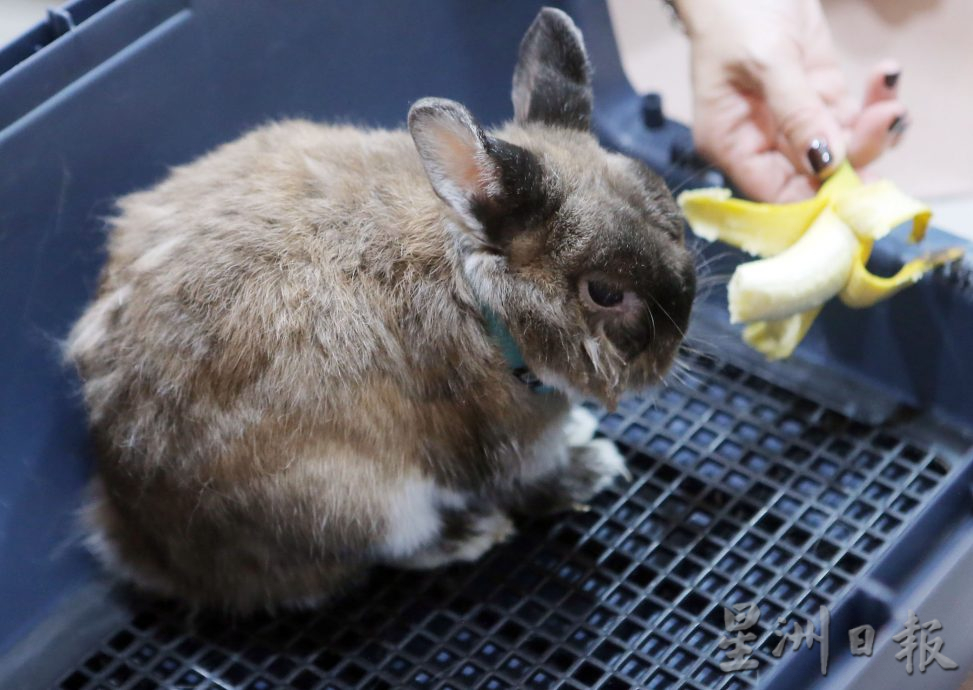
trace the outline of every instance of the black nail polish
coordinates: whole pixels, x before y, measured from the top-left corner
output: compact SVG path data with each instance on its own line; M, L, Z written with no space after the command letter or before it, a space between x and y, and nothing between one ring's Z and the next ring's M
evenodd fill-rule
M821 139L814 139L811 144L807 152L807 157L814 172L819 174L828 168L833 159L829 148L827 142Z
M902 135L908 128L910 123L906 115L897 115L889 126L888 130L891 135Z
M891 72L884 75L884 84L887 89L894 89L898 82L901 75L901 71L894 71L896 72Z

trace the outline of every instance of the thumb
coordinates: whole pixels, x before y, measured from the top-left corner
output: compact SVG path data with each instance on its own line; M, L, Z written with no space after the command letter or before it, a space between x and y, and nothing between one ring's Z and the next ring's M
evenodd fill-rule
M846 150L843 131L834 114L821 98L809 79L806 70L795 61L788 60L771 67L763 80L764 96L768 107L787 145L785 153L795 166L797 170L823 178L830 174L846 156Z

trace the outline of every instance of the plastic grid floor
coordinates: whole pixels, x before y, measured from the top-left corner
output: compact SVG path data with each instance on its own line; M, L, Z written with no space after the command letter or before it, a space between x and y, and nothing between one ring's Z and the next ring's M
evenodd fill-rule
M478 564L425 573L379 570L360 592L327 611L230 622L214 618L193 619L161 603L150 604L59 683L62 690L182 688L451 688L750 688L758 681L755 672L724 674L717 665L727 657L716 645L723 634L723 605L754 600L762 612L754 653L764 671L778 661L769 654L778 640L763 622L797 612L816 621L818 606L835 603L866 565L877 558L950 469L946 463L919 444L887 429L861 424L730 364L700 356L692 363L696 374L647 398L632 398L603 420L601 429L626 449L636 481L602 493L588 512L527 524L515 540L491 552Z

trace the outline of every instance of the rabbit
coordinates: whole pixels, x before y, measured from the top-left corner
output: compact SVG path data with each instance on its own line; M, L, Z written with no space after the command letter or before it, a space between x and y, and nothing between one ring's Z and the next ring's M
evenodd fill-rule
M623 393L657 384L672 365L688 322L695 291L694 260L683 241L683 219L663 181L640 162L601 148L590 130L592 111L591 69L580 32L566 13L545 7L523 37L512 85L514 119L487 132L462 104L424 97L409 109L407 129L388 131L289 120L267 124L169 173L156 187L121 198L109 227L108 256L96 294L65 340L65 357L78 371L98 460L83 511L86 543L110 573L148 592L202 607L241 613L318 606L365 580L370 567L432 568L475 559L514 533L514 517L570 509L627 474L624 458L609 439L594 438L596 419L576 403L590 398L612 408Z

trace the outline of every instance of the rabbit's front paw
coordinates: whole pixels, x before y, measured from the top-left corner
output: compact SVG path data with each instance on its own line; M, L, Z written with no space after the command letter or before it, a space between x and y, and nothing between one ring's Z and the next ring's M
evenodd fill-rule
M563 477L564 487L576 503L584 503L611 484L619 476L630 482L632 476L626 465L625 459L611 440L600 438L570 448L571 458L567 471Z
M592 413L582 406L574 406L564 421L563 428L567 444L572 447L583 446L591 441L598 427L598 420Z

